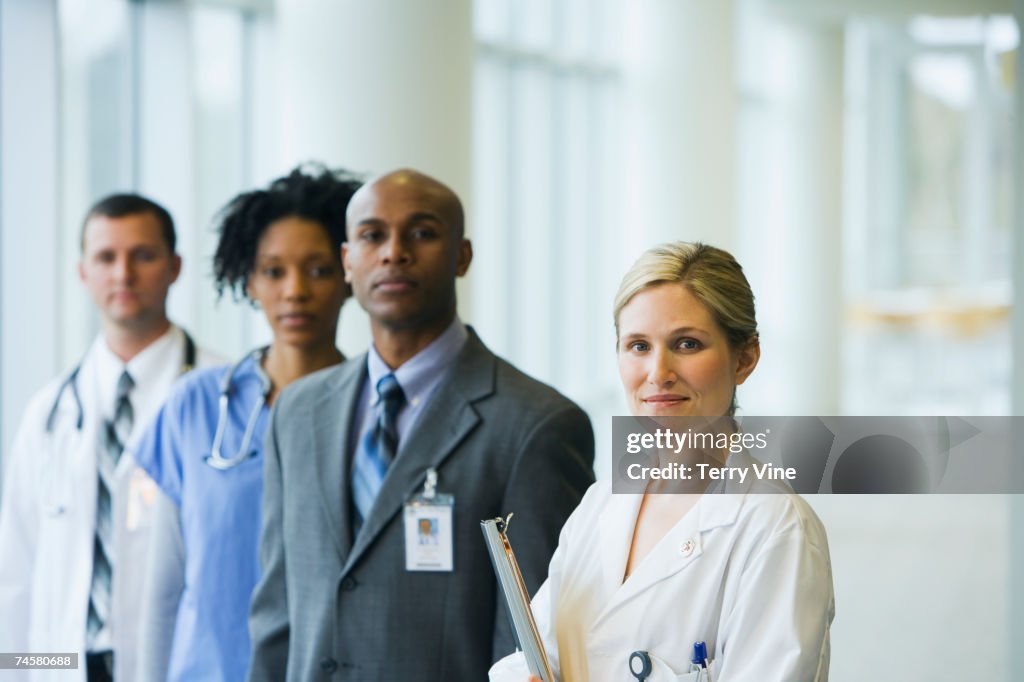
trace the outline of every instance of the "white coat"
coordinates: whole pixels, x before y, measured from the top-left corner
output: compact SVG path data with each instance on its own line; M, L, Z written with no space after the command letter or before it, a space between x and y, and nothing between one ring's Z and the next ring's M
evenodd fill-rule
M697 680L697 673L689 673L694 642L706 641L713 682L794 682L827 680L830 650L829 629L834 613L831 565L824 528L806 502L794 494L705 494L693 509L676 524L624 582L623 577L642 495L612 494L609 480L595 483L565 525L550 565L548 578L531 604L556 678L564 682L610 682L632 679L627 662L632 651L647 650L654 664L648 681ZM492 682L526 682L525 660L520 652L501 660L491 670Z
M86 616L92 575L97 496L96 454L102 417L98 406L101 392L97 374L97 344L106 343L98 338L83 360L76 383L82 405L82 429L77 428L79 409L69 388L61 392L51 434L46 432L46 421L65 376L53 380L33 397L26 410L11 450L4 459L3 494L0 500L0 623L0 652L79 653L79 670L42 670L0 674L0 679L77 681L85 679ZM112 492L115 570L112 588L112 616L115 658L115 678L122 682L132 679L138 614L150 511L156 488L127 454L119 460ZM184 356L184 334L174 326L154 344L161 343L154 380L133 390L132 404L135 411L132 438L140 434L180 374ZM209 365L218 359L197 348L196 365Z

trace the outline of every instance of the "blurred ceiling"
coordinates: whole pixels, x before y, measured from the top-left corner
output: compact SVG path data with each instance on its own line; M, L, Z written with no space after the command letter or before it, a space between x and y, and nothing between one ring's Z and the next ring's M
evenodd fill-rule
M842 20L863 16L900 18L918 15L945 16L954 16L1000 14L1013 14L1014 0L764 0L765 5L786 13L798 14L804 17L831 20Z

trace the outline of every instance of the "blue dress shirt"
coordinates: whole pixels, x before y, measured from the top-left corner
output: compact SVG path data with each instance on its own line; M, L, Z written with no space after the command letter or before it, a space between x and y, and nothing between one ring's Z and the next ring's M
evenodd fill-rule
M406 402L398 415L397 425L399 448L401 453L401 443L414 425L425 406L464 346L469 332L457 316L441 335L422 350L395 370L390 369L372 345L367 354L368 377L363 385L353 422L360 428L351 430L349 437L349 451L354 452L359 438L374 426L374 406L381 400L375 389L383 376L393 372L406 398Z

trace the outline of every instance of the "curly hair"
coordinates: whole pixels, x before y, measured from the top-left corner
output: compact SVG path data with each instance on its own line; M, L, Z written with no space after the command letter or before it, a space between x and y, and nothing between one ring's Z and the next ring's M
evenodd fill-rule
M219 299L226 289L231 291L236 301L242 297L251 301L247 292L247 284L254 267L259 241L269 226L278 220L289 217L297 217L320 223L328 234L338 258L340 259L340 245L345 239L347 205L362 183L357 176L347 171L330 169L318 164L305 164L297 167L286 176L274 180L267 188L243 193L231 200L217 215L216 222L220 237L213 259L214 281Z

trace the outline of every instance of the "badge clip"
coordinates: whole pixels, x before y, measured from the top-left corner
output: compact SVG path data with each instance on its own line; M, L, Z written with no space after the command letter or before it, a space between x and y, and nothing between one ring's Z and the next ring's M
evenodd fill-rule
M422 497L428 500L432 500L436 498L437 472L435 468L429 468L426 473Z

